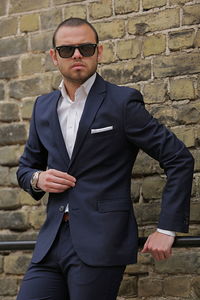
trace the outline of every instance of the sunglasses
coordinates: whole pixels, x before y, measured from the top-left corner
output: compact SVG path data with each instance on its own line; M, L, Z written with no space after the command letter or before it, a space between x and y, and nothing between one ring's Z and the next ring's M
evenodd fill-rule
M78 49L81 55L85 57L90 57L94 55L97 45L98 44L94 44L88 43L87 44L83 44L74 46L70 45L65 45L57 47L55 47L55 50L57 50L61 58L69 58L73 56L76 49Z

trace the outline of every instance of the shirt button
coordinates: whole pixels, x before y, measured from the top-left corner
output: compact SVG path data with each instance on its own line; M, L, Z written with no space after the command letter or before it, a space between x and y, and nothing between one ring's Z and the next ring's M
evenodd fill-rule
M63 212L65 207L64 206L60 206L59 209L60 212Z

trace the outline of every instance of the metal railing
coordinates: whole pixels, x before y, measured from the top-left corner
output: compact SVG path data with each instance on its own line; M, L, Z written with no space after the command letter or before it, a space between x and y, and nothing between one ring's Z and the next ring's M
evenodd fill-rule
M0 241L0 251L11 250L15 251L18 250L33 250L35 246L36 242L34 241ZM185 248L192 247L200 247L200 236L182 236L180 237L176 237L174 242L173 247L181 247ZM145 237L140 237L139 240L139 247L142 247L144 244L147 238Z

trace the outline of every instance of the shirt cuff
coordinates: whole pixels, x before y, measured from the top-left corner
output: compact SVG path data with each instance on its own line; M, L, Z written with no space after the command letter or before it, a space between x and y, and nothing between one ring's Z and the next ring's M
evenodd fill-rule
M176 233L174 231L170 231L157 228L157 231L164 234L174 237L176 236Z

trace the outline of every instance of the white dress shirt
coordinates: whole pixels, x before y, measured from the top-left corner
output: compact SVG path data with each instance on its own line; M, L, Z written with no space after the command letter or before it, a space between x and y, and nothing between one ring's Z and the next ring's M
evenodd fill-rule
M59 87L61 91L61 97L60 97L57 109L58 115L59 120L62 133L68 153L70 158L71 158L74 146L79 125L80 120L83 112L86 100L90 90L96 78L96 73L93 75L77 89L75 93L75 97L74 101L72 101L66 91L63 79Z
M61 97L60 97L57 109L61 130L70 159L71 158L74 146L79 125L80 120L82 115L86 100L90 90L96 78L96 73L93 75L77 89L75 93L75 97L74 101L71 100L65 88L63 79L59 87L61 93ZM168 235L175 236L175 232L169 231L167 230L157 229L157 231ZM69 211L68 204L65 211Z

